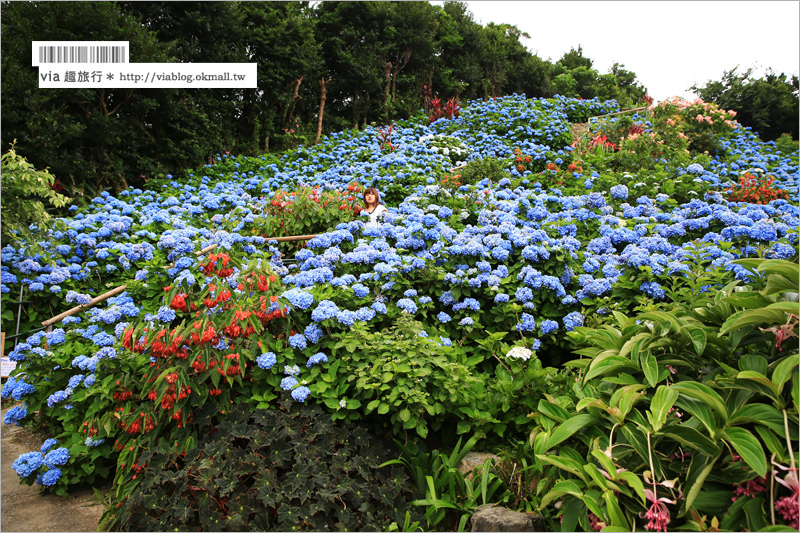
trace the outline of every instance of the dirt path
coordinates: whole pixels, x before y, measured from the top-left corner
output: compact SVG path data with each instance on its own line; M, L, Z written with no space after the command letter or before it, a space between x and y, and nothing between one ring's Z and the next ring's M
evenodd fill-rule
M91 489L82 489L64 499L51 494L40 495L38 485L27 486L20 484L18 475L11 467L20 454L38 450L43 442L42 438L21 427L2 424L1 420L0 468L2 475L0 482L0 531L5 532L67 532L96 531L104 508L95 500L91 500L92 494ZM1 419L8 409L3 409Z

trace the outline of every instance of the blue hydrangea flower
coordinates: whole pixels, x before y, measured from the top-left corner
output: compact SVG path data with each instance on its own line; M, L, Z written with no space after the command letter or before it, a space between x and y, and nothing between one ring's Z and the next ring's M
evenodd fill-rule
M257 365L261 368L267 370L271 368L276 364L277 360L276 355L272 352L267 352L261 354L256 360Z
M55 485L60 478L62 474L61 469L57 468L52 468L41 476L41 484L44 486L50 486Z
M304 402L310 395L310 388L303 386L293 389L291 394L293 399L299 402Z
M307 348L307 342L305 337L301 334L296 334L289 337L289 343L293 348L301 350Z
M318 352L309 358L306 365L309 369L313 365L321 363L328 362L328 358L324 353Z
M403 298L398 300L396 305L403 310L408 313L412 314L417 312L417 307L415 303L411 300L407 298Z
M19 421L23 419L28 415L27 410L24 405L22 406L15 406L10 409L6 414L3 419L4 425L13 424L19 426Z
M68 461L70 456L69 451L66 447L62 447L55 450L49 452L45 455L44 460L44 464L49 468L53 468L57 466L61 466L65 465Z
M299 383L297 379L293 376L287 376L282 379L280 385L283 390L291 390Z
M447 314L443 312L440 312L437 316L436 318L442 323L446 323L450 321L451 317Z
M25 478L36 472L43 463L44 457L42 453L38 452L30 452L25 454L20 455L18 459L13 462L12 469L16 471L20 478Z

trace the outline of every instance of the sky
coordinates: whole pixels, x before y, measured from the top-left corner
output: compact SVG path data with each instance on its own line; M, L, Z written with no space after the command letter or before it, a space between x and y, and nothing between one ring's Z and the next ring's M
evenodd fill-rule
M486 1L466 1L475 21L485 26L489 22L511 24L531 36L520 40L532 53L555 62L571 49L581 46L584 55L593 61L593 67L601 73L607 73L615 61L636 74L639 81L657 102L675 96L692 99L697 97L688 89L693 85L703 86L709 80L721 80L723 73L738 66L737 74L753 67L753 75L758 78L769 68L778 73L797 74L800 69L800 1L788 1ZM430 2L439 5L444 2Z

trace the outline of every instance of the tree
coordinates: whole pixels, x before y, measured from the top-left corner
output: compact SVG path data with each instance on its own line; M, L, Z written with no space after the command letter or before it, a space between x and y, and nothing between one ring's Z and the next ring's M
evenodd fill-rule
M716 81L708 80L703 87L693 86L689 89L706 101L715 103L724 109L737 111L736 118L742 125L751 127L765 141L776 140L784 133L791 135L792 139L798 140L798 117L800 113L800 106L798 76L794 75L790 78L783 73L777 74L770 68L763 78L756 79L752 78L752 68L740 75L736 73L737 67L723 73L722 80Z
M118 5L112 3L56 2L4 2L0 7L2 11L2 144L7 145L17 138L16 151L37 168L49 167L61 184L79 194L86 184L93 189L124 187L144 170L155 171L169 168L171 161L158 160L163 146L151 141L151 135L141 118L158 107L159 103L144 91L128 89L38 89L39 68L31 66L32 40L85 40L130 41L130 56L141 62L166 62L169 58L165 46L160 46L150 32L131 18L123 16Z

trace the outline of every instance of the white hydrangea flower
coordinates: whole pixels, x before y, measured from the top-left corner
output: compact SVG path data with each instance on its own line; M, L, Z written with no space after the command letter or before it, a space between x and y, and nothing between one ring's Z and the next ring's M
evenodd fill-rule
M514 358L521 359L525 361L529 360L533 351L523 347L513 347L506 355L507 358Z

